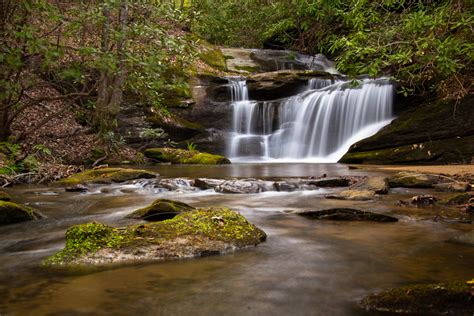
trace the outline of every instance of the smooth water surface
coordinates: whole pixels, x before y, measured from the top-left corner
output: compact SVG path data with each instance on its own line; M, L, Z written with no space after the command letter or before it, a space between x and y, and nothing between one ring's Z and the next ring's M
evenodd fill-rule
M366 315L358 306L358 301L367 294L383 289L406 284L471 278L473 272L474 248L446 242L450 238L472 228L472 225L437 223L432 221L430 216L408 217L396 205L396 201L420 193L419 190L398 189L374 202L349 202L324 199L324 195L337 189L285 193L277 192L243 195L221 194L209 191L160 192L142 180L135 183L94 186L88 193L66 193L62 187L19 186L9 191L19 200L34 206L49 217L43 220L0 227L0 315L273 315ZM122 217L138 208L146 205L157 198L176 199L197 206L225 205L241 213L268 233L268 240L259 246L220 256L113 267L97 270L66 272L45 270L39 267L41 260L59 250L64 245L64 232L70 225L97 220L115 226L137 223ZM201 177L218 178L241 177L280 177L354 175L369 174L361 170L348 170L346 166L334 164L278 164L264 165L251 164L220 166L164 166L155 168L165 177ZM340 222L309 220L289 212L340 206L354 207L384 213L391 213L400 218L398 223Z

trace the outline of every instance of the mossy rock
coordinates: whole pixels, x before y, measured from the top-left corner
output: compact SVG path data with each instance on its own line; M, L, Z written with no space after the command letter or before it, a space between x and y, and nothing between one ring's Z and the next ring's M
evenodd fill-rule
M88 183L101 183L106 184L116 182L118 183L142 178L148 179L151 178L155 178L157 174L144 170L133 169L117 168L102 168L98 169L88 170L74 175L60 181L58 183L65 185L72 185Z
M189 150L169 148L151 148L144 151L144 155L149 158L162 162L170 162L174 164L198 164L209 165L226 164L230 164L230 160L223 156L200 152L195 150Z
M362 300L361 304L366 310L371 311L398 313L405 313L429 315L467 315L471 316L474 309L474 305L473 286L464 281L454 281L454 282L435 284L407 286L368 296Z
M11 200L11 196L7 193L4 191L0 190L0 201L9 201Z
M441 204L452 205L460 205L468 203L468 201L472 198L474 198L474 193L470 192L466 192L468 193L462 193L454 194L449 196L445 199L441 201Z
M169 259L178 258L195 257L232 251L239 248L256 245L266 240L266 235L263 231L252 224L243 216L226 208L207 208L181 213L172 219L140 225L136 225L120 228L113 228L97 222L73 226L66 231L66 244L64 249L45 260L43 264L47 266L86 265L93 265Z
M4 201L0 201L0 225L4 225L33 220L39 219L45 217L37 211L32 208L22 205L11 202Z
M331 209L317 211L308 211L297 213L299 215L311 219L325 220L346 221L362 221L385 222L396 222L399 220L396 218L391 216L364 211L348 208L335 208Z
M225 57L221 50L217 48L209 48L202 51L199 56L201 60L211 67L216 68L220 70L227 70L226 58Z
M141 219L149 221L161 221L173 218L181 213L190 211L195 210L195 208L183 202L165 199L156 199L151 205L137 210L130 214L126 216L126 218L137 219Z
M409 172L400 172L395 175L389 179L389 186L393 188L395 187L418 188L432 188L434 183L438 182L438 177L431 175L421 174Z

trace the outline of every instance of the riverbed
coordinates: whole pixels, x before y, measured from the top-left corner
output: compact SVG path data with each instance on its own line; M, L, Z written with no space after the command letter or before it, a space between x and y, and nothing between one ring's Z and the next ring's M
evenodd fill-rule
M432 207L420 209L401 206L396 201L432 191L416 189L391 189L391 193L368 202L341 201L325 199L324 195L342 190L337 188L290 192L267 192L256 194L220 194L211 190L201 191L184 190L177 192L163 192L143 180L125 184L95 185L86 193L71 193L58 186L18 186L8 190L17 200L39 209L48 219L0 227L0 315L225 315L366 315L357 304L366 295L384 289L414 283L429 283L473 278L474 247L448 242L450 238L473 229L471 224L437 221L433 220L440 210ZM98 220L116 227L138 222L124 219L125 215L148 204L158 197L179 200L197 207L212 206L227 206L240 213L267 233L268 241L255 247L223 255L202 258L113 266L105 268L69 271L47 270L39 266L42 260L64 247L64 233L71 225ZM387 175L394 171L351 169L341 164L234 164L219 166L161 166L152 168L164 177L249 178L268 179L282 177ZM295 215L294 211L317 210L333 207L351 207L396 216L400 222L392 223L315 221Z

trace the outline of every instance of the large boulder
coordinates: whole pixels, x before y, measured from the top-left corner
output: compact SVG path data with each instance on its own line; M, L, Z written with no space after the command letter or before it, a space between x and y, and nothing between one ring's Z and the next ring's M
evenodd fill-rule
M471 316L474 309L474 304L473 285L465 281L455 281L455 282L435 284L417 285L407 286L386 291L368 296L362 300L361 304L367 311L374 312L383 312L395 314L430 315L454 315L463 316L461 315Z
M370 177L365 179L364 179L351 186L350 189L361 190L368 190L373 191L377 194L387 194L389 190L388 178L384 177Z
M79 184L94 183L98 183L107 184L115 182L119 183L132 180L144 178L146 179L155 178L157 174L149 171L143 170L132 169L118 168L101 168L84 171L76 174L58 182L61 184L70 186Z
M247 221L243 216L226 208L211 208L184 212L169 220L119 228L115 228L95 222L73 226L66 231L66 244L63 250L46 259L43 264L47 266L86 265L101 265L105 264L196 257L222 253L245 247L257 245L266 239L266 235L263 231Z
M158 161L163 162L170 162L174 164L199 164L208 165L227 164L231 164L230 160L225 157L219 155L215 155L207 153L203 153L196 150L189 150L170 148L152 148L144 150L144 155L148 158Z
M364 211L348 208L335 208L331 209L316 211L308 211L297 213L299 215L307 218L314 219L325 220L348 221L363 221L386 222L396 222L399 220L396 218L391 216Z
M432 186L434 187L436 191L445 192L465 192L469 190L470 188L470 184L466 182L451 182L447 183L443 183L435 184Z
M170 219L184 212L188 212L196 209L195 208L183 202L165 199L156 199L152 204L140 209L136 210L130 214L126 216L126 218L137 219L142 219L148 221L160 221Z
M0 225L4 225L33 220L39 219L44 217L42 214L30 207L18 204L11 202L4 201L0 201Z
M432 188L434 184L441 180L440 179L439 176L434 175L422 174L410 172L400 172L389 178L389 186L392 187L421 188Z

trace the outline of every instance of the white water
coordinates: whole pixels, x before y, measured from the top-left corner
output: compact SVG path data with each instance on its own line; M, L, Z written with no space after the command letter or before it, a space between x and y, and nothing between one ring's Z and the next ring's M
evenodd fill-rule
M233 110L233 131L228 146L228 155L232 161L250 162L254 161L283 162L295 161L322 162L337 162L348 150L351 145L374 134L393 119L392 115L393 87L384 79L364 79L358 87L352 87L350 82L344 81L333 82L329 79L309 79L307 91L289 98L278 101L258 102L249 100L247 87L244 80L237 78L229 78Z

